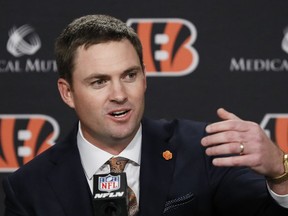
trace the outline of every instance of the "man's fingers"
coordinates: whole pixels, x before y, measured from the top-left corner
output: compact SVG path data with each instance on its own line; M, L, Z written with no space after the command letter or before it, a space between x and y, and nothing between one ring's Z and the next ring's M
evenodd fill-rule
M224 129L228 129L224 126L218 125L220 126L215 125L207 126L212 128L211 129L210 131L213 131L213 133L202 138L201 143L203 146L207 146L216 145L227 143L232 143L237 142L237 143L246 141L243 133L239 133L238 131L232 130L224 130ZM220 130L221 132L217 131ZM217 128L217 129L214 128L218 127Z
M244 149L245 148L243 144L238 142L234 142L236 143L223 144L210 147L206 149L206 154L209 156L225 155L229 155L233 154L237 155L237 154L241 155L240 154L246 153L247 150ZM243 151L245 150L245 152Z
M212 133L229 130L232 131L232 130L237 131L246 131L246 127L247 125L244 121L234 114L227 111L223 108L219 108L217 111L218 116L224 121L221 121L214 123L211 124L206 127L206 132L208 133Z
M252 163L250 159L252 158L248 155L244 155L240 156L240 155L238 156L234 156L226 157L216 158L212 160L213 165L217 166L226 167L243 166L251 166Z
M223 120L240 120L240 118L234 114L230 112L229 112L223 108L219 108L217 111L218 116Z

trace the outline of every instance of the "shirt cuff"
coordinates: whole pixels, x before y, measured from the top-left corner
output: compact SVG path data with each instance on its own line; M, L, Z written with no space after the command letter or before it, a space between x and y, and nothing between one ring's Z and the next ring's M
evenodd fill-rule
M268 190L273 199L281 206L285 208L288 208L288 194L284 195L281 195L277 194L271 190L268 184L267 183Z

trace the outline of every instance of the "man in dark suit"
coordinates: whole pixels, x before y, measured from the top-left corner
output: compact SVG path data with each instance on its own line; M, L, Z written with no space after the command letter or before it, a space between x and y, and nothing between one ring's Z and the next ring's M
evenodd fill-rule
M6 195L5 204L5 216L93 216L93 175L111 171L107 162L111 157L123 157L129 160L124 170L127 174L128 185L134 192L137 200L136 215L150 216L169 215L181 216L188 215L209 216L228 215L272 215L283 216L288 214L288 173L287 157L265 134L258 124L243 120L223 109L218 109L218 114L222 121L208 125L204 123L186 120L160 121L143 118L146 81L141 44L134 31L119 20L106 15L88 15L75 20L65 28L56 41L56 57L59 73L58 88L64 102L76 111L79 121L67 138L59 142L8 177L3 183Z

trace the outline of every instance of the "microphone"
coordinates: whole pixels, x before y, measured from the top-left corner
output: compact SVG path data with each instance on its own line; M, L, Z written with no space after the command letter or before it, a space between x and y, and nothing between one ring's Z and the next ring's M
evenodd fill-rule
M128 216L128 200L127 187L127 183L126 172L120 173L114 173L95 175L93 181L94 181L93 198L94 216Z

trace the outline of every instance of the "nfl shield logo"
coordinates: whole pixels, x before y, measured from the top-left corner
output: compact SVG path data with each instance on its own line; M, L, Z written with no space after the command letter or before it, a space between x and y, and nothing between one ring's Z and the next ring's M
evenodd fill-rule
M99 177L98 182L98 187L99 191L106 191L110 192L111 191L118 190L120 187L120 175L114 176L113 176L109 174L109 175L103 177Z

